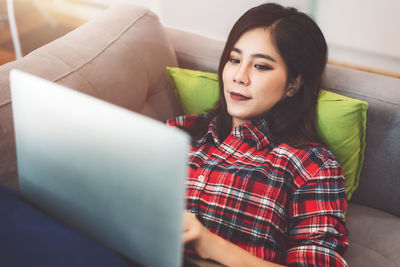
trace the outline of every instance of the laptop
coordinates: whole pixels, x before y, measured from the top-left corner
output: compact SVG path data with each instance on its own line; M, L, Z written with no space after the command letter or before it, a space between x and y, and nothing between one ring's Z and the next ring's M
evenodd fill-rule
M20 191L25 198L61 221L118 252L135 262L148 266L182 266L182 247L181 238L185 197L184 181L187 174L187 158L190 139L187 134L177 129L171 128L160 122L57 84L17 70L11 70L10 81L15 132Z

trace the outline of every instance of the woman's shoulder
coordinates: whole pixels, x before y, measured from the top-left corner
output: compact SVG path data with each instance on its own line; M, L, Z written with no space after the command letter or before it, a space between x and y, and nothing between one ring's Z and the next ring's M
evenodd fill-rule
M299 147L295 147L285 143L283 143L275 147L274 151L279 159L284 158L287 163L287 168L290 169L296 181L301 184L314 179L319 179L327 177L337 177L341 179L343 178L343 174L341 166L335 157L327 147L318 143L308 143Z
M314 142L310 142L308 143L303 144L300 146L294 146L286 143L282 143L275 147L275 150L279 153L285 155L290 155L293 157L297 157L306 159L306 158L310 157L319 156L318 158L323 162L328 161L332 161L330 160L336 161L336 158L326 146L322 144Z

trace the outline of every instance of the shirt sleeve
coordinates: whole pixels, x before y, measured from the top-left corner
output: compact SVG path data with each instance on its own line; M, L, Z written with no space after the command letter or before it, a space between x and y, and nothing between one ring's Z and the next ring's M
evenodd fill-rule
M286 264L289 266L348 266L343 257L345 251L348 245L347 230L345 226L344 214L347 207L344 176L341 168L337 163L332 163L325 166L297 189L293 194L289 210L290 221L288 231L288 248L286 256Z
M201 115L183 115L175 118L170 119L166 121L167 126L179 128L184 129L188 129L192 127L196 124L196 122Z
M166 121L167 126L173 127L181 129L186 130L192 129L194 127L200 122L208 118L209 118L209 114L203 114L184 115L174 118L170 119Z

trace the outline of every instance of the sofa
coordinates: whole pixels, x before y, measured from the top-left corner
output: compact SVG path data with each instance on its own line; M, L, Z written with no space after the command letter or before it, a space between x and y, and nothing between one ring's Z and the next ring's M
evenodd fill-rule
M174 88L165 71L166 66L179 67L212 72L216 72L224 42L199 35L163 26L154 13L147 9L127 3L117 3L94 19L60 38L35 50L21 59L0 66L0 184L18 192L18 182L14 134L9 86L9 71L14 68L25 71L85 93L161 121L182 114L182 108L174 92ZM322 87L327 90L368 102L365 156L358 187L350 201L346 215L346 225L349 231L349 245L345 257L350 266L373 266L400 267L400 193L400 140L400 79L328 64L323 77Z

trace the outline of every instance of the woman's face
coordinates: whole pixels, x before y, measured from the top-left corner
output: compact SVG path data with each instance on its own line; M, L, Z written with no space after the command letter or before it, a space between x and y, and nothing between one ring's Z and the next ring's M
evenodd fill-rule
M244 33L234 45L228 61L225 66L222 74L224 89L224 95L227 105L228 112L232 117L232 123L234 127L260 116L268 111L277 103L282 99L291 94L286 88L287 73L285 64L283 60L273 44L270 37L270 29L257 28Z

